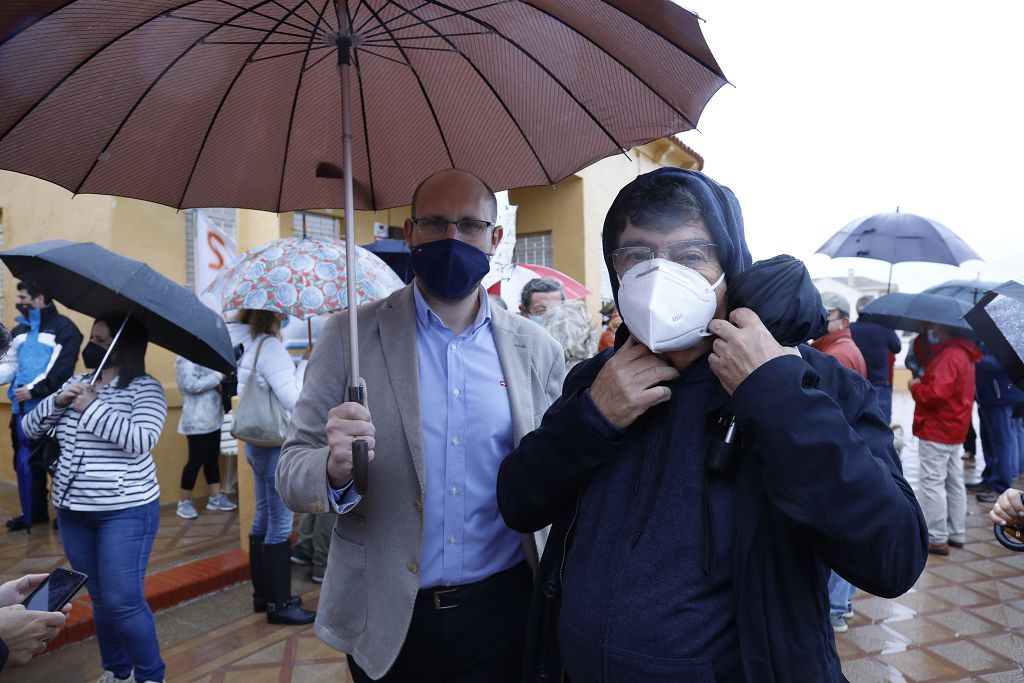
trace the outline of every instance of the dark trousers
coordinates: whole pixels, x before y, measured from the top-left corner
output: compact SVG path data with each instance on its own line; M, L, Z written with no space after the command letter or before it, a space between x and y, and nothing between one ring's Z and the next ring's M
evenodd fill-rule
M22 508L22 514L27 524L49 520L47 478L47 472L40 458L27 457L39 442L26 438L19 425L23 418L23 414L12 414L10 424L11 436L14 454L13 463L17 479Z
M181 480L181 488L189 492L194 489L200 468L202 467L207 484L220 484L219 462L221 434L219 430L208 434L187 435L188 447L188 460L183 469Z
M522 676L523 646L527 612L531 596L532 574L525 562L477 583L464 585L452 590L422 590L418 594L410 627L401 651L394 665L381 680L390 683L479 683L518 683ZM372 681L349 656L349 667L355 683L368 683Z
M1011 486L1019 471L1018 460L1020 450L1017 431L1012 422L1013 405L997 405L993 406L979 406L982 431L981 436L986 465L981 478L995 491L1001 493Z

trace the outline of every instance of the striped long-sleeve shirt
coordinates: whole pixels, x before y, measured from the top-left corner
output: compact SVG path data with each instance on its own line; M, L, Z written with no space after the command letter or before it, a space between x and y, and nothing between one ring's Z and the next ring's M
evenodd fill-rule
M167 413L166 399L161 383L149 376L141 376L122 388L116 387L118 380L98 389L98 398L81 413L70 407L58 408L54 401L62 389L47 397L23 419L23 428L29 439L39 438L56 425L61 453L52 489L54 506L79 511L115 510L141 505L158 499L160 491L151 454L161 433ZM85 381L88 375L78 375L64 385Z

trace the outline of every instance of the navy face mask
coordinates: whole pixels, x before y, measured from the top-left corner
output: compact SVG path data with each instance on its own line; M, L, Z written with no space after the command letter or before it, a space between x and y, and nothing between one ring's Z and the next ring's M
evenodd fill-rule
M489 262L486 254L479 249L464 242L454 239L443 239L422 244L412 249L410 262L413 270L430 293L438 298L446 300L459 300L464 298L477 287L489 270Z

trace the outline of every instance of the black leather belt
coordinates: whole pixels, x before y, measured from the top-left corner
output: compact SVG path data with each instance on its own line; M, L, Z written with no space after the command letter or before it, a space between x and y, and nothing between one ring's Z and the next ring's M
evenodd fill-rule
M439 587L425 589L418 591L414 609L418 611L425 610L443 610L455 608L459 606L495 593L504 592L509 586L525 579L528 581L531 573L528 564L524 561L511 568L495 574L483 580L457 586Z

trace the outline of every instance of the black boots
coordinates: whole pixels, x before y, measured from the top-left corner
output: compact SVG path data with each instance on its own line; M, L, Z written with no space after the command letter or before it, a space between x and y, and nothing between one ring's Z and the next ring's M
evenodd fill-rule
M291 568L289 543L285 541L280 543L262 545L265 577L267 585L267 618L269 623L274 624L305 625L314 622L315 612L302 609L291 601Z
M266 577L266 562L264 558L264 536L249 535L249 563L251 582L253 586L253 606L254 612L261 613L267 611L269 592ZM301 605L302 600L300 596L291 596L288 602L289 607Z

